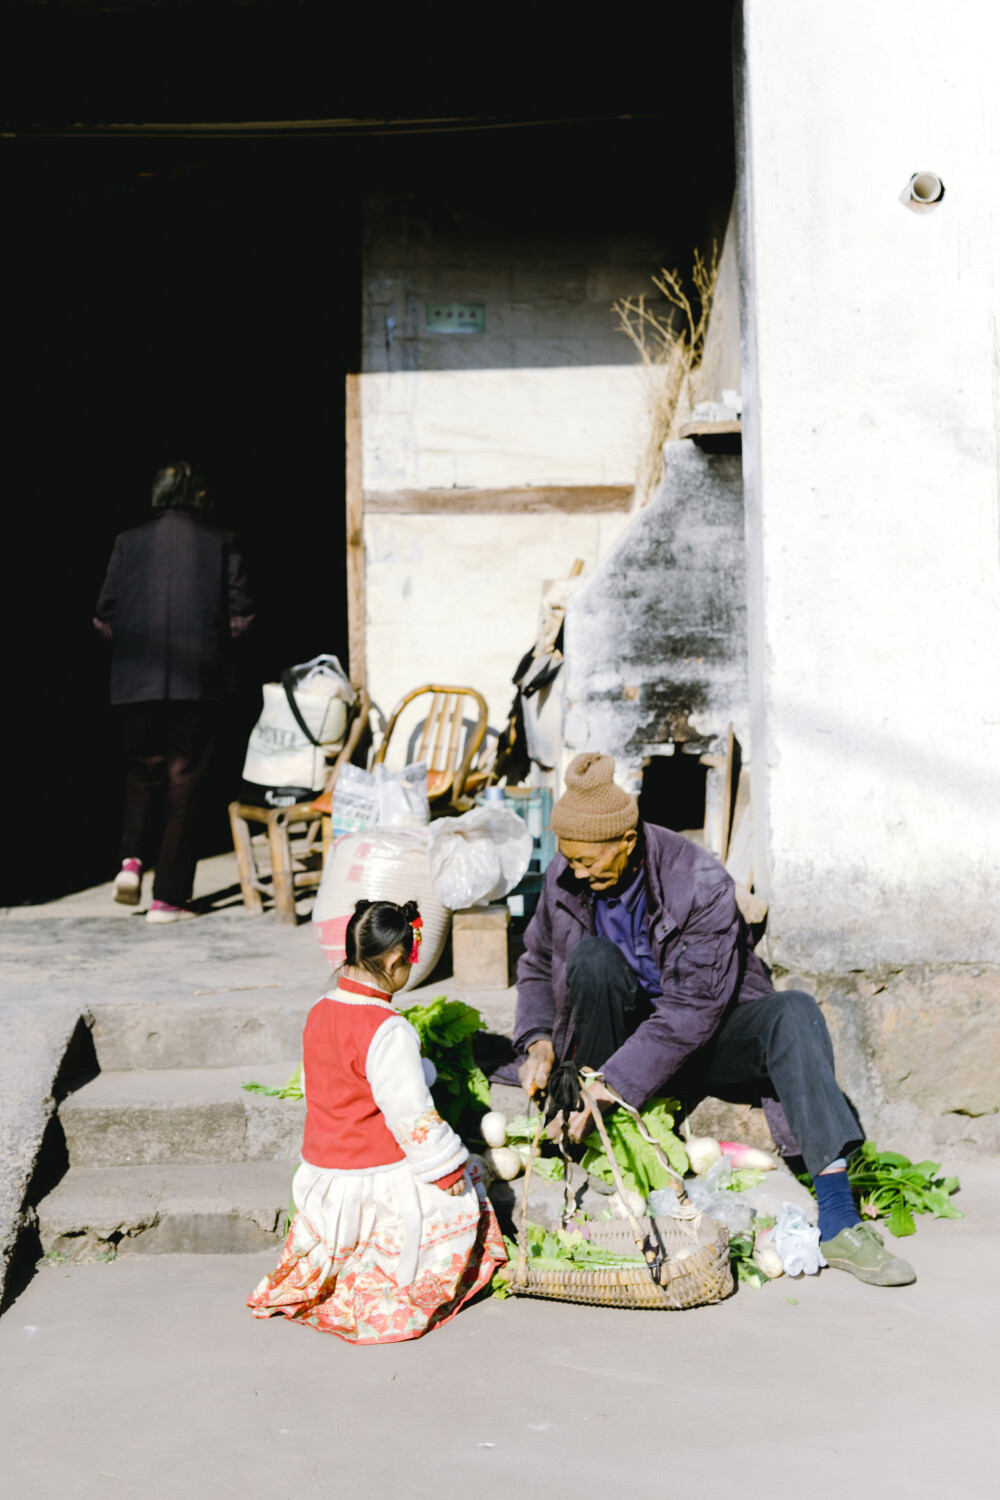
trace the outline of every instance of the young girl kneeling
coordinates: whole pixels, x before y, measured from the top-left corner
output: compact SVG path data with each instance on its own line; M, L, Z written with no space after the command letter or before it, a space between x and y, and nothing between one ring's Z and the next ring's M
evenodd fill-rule
M496 1218L480 1184L473 1186L464 1168L468 1151L434 1106L429 1090L434 1066L421 1058L417 1031L393 1009L391 997L405 986L416 946L417 905L359 901L346 930L346 962L335 989L312 1007L303 1032L303 1079L307 1108L301 1163L293 1180L294 1215L278 1268L260 1282L247 1303L256 1317L280 1314L360 1345L414 1339L446 1322L488 1282L506 1255Z

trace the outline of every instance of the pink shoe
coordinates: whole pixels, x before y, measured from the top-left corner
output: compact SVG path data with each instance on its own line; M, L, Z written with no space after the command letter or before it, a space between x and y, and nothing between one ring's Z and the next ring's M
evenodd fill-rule
M114 882L113 895L115 901L126 905L139 905L143 870L142 862L137 859L126 859L122 864L121 869Z
M146 922L152 924L167 924L193 918L195 914L186 907L177 907L155 899L146 914Z

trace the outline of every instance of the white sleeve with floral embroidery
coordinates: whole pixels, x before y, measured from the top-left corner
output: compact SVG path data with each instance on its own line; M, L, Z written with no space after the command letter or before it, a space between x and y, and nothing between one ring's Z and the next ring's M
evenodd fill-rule
M416 1178L421 1182L432 1183L458 1170L468 1158L468 1151L456 1133L441 1117L434 1105L425 1076L417 1033L406 1019L398 1015L390 1018L378 1029L369 1047L366 1062L366 1074L376 1104L384 1116L387 1126L402 1148Z

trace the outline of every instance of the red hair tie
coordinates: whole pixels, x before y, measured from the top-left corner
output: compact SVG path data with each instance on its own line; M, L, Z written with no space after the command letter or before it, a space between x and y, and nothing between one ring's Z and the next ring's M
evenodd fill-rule
M419 954L422 938L423 919L419 914L411 924L412 938L413 939L409 958L409 962L411 966L416 965L419 959Z

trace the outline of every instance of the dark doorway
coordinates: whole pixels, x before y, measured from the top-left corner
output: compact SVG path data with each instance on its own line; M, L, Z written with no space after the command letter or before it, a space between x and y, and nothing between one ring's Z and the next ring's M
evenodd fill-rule
M290 663L330 650L346 660L346 606L343 583L344 375L358 364L360 243L357 195L319 143L20 140L4 151L9 281L19 317L5 338L8 431L6 536L7 592L19 601L8 630L7 685L14 708L4 740L3 788L7 808L23 806L23 825L12 831L21 857L4 861L4 903L40 900L109 877L117 848L120 771L117 725L107 707L107 656L89 622L115 533L149 518L150 481L157 466L178 456L202 463L215 499L216 520L243 540L258 616L238 654L238 687L209 798L203 853L226 847L225 803L239 775L247 731L256 716L260 683ZM42 796L66 808L62 835L46 849L30 806Z

